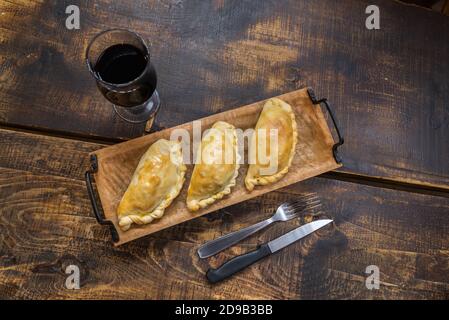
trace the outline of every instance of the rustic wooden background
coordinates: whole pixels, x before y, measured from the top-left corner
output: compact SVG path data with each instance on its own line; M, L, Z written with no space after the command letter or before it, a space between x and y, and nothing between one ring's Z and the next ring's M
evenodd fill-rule
M321 0L213 1L162 0L158 1L63 1L13 0L0 3L0 298L167 298L372 299L387 298L408 299L449 298L449 77L449 18L439 13L389 0ZM97 224L92 214L83 179L88 163L87 154L106 145L141 135L144 128L123 123L97 90L84 65L84 51L90 39L98 32L111 27L123 27L135 30L151 42L152 58L157 69L163 106L153 130L169 127L305 86L311 86L319 96L329 97L345 135L346 143L342 149L344 165L342 169L220 211L117 248L112 248L108 229ZM199 260L195 251L202 242L268 217L278 204L304 192L316 192L322 199L328 214L336 219L335 228L318 233L218 285L209 285L203 276L209 265L216 266L235 254L244 252L291 229L294 223L279 224L208 260ZM65 289L65 266L74 263L82 266L82 289L74 291ZM73 32L65 28L65 7L75 3L81 8L81 29ZM365 7L375 3L381 8L381 30L370 31L365 28ZM366 290L364 268L373 264L380 267L381 285L379 290Z
M436 11L440 12L446 15L449 15L449 0L397 0L405 3L414 4L422 7L429 8Z

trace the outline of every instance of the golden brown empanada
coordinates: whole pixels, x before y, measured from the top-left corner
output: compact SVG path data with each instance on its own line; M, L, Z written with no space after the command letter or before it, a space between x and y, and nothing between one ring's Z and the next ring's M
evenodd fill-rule
M147 224L163 216L165 208L167 208L178 195L183 185L186 168L182 161L181 145L179 142L160 139L151 145L140 160L129 185L118 207L117 212L119 220L119 226L124 231L128 230L133 223L140 224Z
M256 185L265 185L276 182L284 176L288 171L295 153L295 149L297 141L297 129L295 115L290 105L283 101L277 98L272 98L266 102L260 115L253 134L251 138L251 145L254 161L250 165L245 180L246 188L251 192ZM272 160L271 153L276 151L271 150L270 137L270 129L277 130L277 143L274 145L277 150L277 165L273 166ZM260 158L260 150L268 157L262 162ZM273 172L267 173L271 167L275 168Z
M231 187L235 186L239 168L239 162L240 158L238 152L237 136L235 128L231 124L221 121L217 121L213 126L203 137L199 151L201 155L201 161L195 165L192 175L187 196L187 206L191 211L196 211L209 205L231 192Z

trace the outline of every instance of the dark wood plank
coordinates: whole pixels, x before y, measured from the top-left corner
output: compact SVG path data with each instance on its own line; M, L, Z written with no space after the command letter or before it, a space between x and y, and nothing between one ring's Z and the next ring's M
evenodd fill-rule
M318 191L327 205L354 208L348 212L335 211L337 230L312 236L251 268L230 280L216 286L209 285L204 277L208 262L197 260L196 249L201 242L212 238L213 234L226 232L268 216L269 209L281 200L295 197L290 191L275 193L243 206L233 207L221 217L212 221L202 218L115 249L109 244L107 230L97 225L93 218L83 217L89 212L88 201L84 195L84 186L67 179L13 171L1 170L1 194L5 202L1 214L2 265L0 276L2 298L238 298L365 298L447 298L449 284L445 276L448 266L448 220L440 218L449 211L449 201L421 195L412 196L397 192L322 179L309 180L292 192ZM291 225L278 225L209 261L214 267L232 256L253 249L256 245L287 231ZM64 288L64 267L72 263L80 265L83 275L82 290L70 291ZM377 264L381 271L381 291L369 291L364 286L366 265ZM349 195L356 192L371 200L363 203L373 209L368 211L348 200ZM426 223L419 223L404 219L412 207ZM336 190L344 190L346 197L338 201L332 196L324 196ZM386 199L387 205L376 204L375 196ZM16 188L20 188L20 202L14 195Z
M109 27L131 28L144 35L152 44L153 59L159 74L159 88L163 101L163 108L158 118L156 128L172 126L305 86L313 86L318 94L330 98L348 141L343 149L345 172L449 189L449 149L447 145L449 133L448 84L449 64L449 19L438 13L388 0L374 1L381 9L381 30L370 31L365 28L365 9L372 1L265 1L261 6L259 1L114 1L77 2L81 10L81 31L70 31L64 28L66 1L16 1L1 2L0 37L0 122L7 125L36 128L97 137L124 139L140 135L143 127L126 125L115 116L107 102L100 96L84 65L83 56L88 42L96 33Z
M0 158L0 298L147 298L181 298L188 299L215 298L315 299L320 298L391 299L449 299L449 282L446 276L449 266L449 199L379 188L320 178L315 178L151 235L116 248L112 246L108 229L98 225L93 217L82 179L85 167L70 165L94 148L95 144L11 131L0 130L1 147L6 151ZM208 260L199 260L195 251L201 243L217 236L253 223L269 216L278 204L306 192L315 192L321 197L327 214L335 219L335 227L321 231L246 270L233 278L217 285L211 285L206 282L204 274L209 265L216 266L232 256L249 250L312 218L306 215L297 221L275 225ZM80 265L82 285L80 290L65 290L65 267L70 264ZM365 286L365 267L373 264L379 266L381 273L381 285L379 290L367 290Z
M440 1L438 0L399 0L400 2L409 3L407 4L412 4L424 7L430 8Z
M449 1L445 0L442 10L443 14L448 15L449 17Z

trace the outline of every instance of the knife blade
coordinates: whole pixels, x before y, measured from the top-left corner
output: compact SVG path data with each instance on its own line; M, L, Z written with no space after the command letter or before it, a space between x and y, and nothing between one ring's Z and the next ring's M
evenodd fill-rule
M334 220L326 219L320 219L322 220L317 220L297 228L269 242L268 241L268 246L271 252L272 253L276 252L289 245L297 241L311 233L319 229L332 222Z
M206 274L206 276L210 282L215 283L221 281L261 259L282 249L288 246L334 221L330 219L321 219L309 223L295 229L267 243L260 246L255 250L245 254L237 256L226 262L217 269L209 269Z

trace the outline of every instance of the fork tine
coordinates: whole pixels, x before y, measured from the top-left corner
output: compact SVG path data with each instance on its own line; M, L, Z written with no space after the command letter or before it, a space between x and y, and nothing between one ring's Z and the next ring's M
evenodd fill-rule
M322 202L318 199L314 199L314 200L306 202L299 202L291 205L287 205L285 208L286 210L290 210L299 208L304 207L309 207L318 204L319 204Z
M303 214L307 214L304 211L306 210L300 210L298 211L294 211L287 213L286 214L286 219L289 220L293 218L297 217ZM311 216L317 216L315 215L317 214L308 212L310 215ZM320 210L319 210L318 212L324 212Z
M298 204L305 204L311 201L318 200L320 199L315 195L311 194L310 195L300 199L296 199L292 201L288 202L286 202L282 205L287 206L292 206Z
M322 203L319 202L315 203L316 204L305 206L298 206L288 209L286 213L288 215L293 214L297 214L301 213L305 211L311 211L314 209L322 207Z
M308 206L305 207L300 209L302 211L311 211L317 208L321 208L322 206L322 204L320 203L315 203L315 204ZM295 210L299 210L297 209L292 209Z

